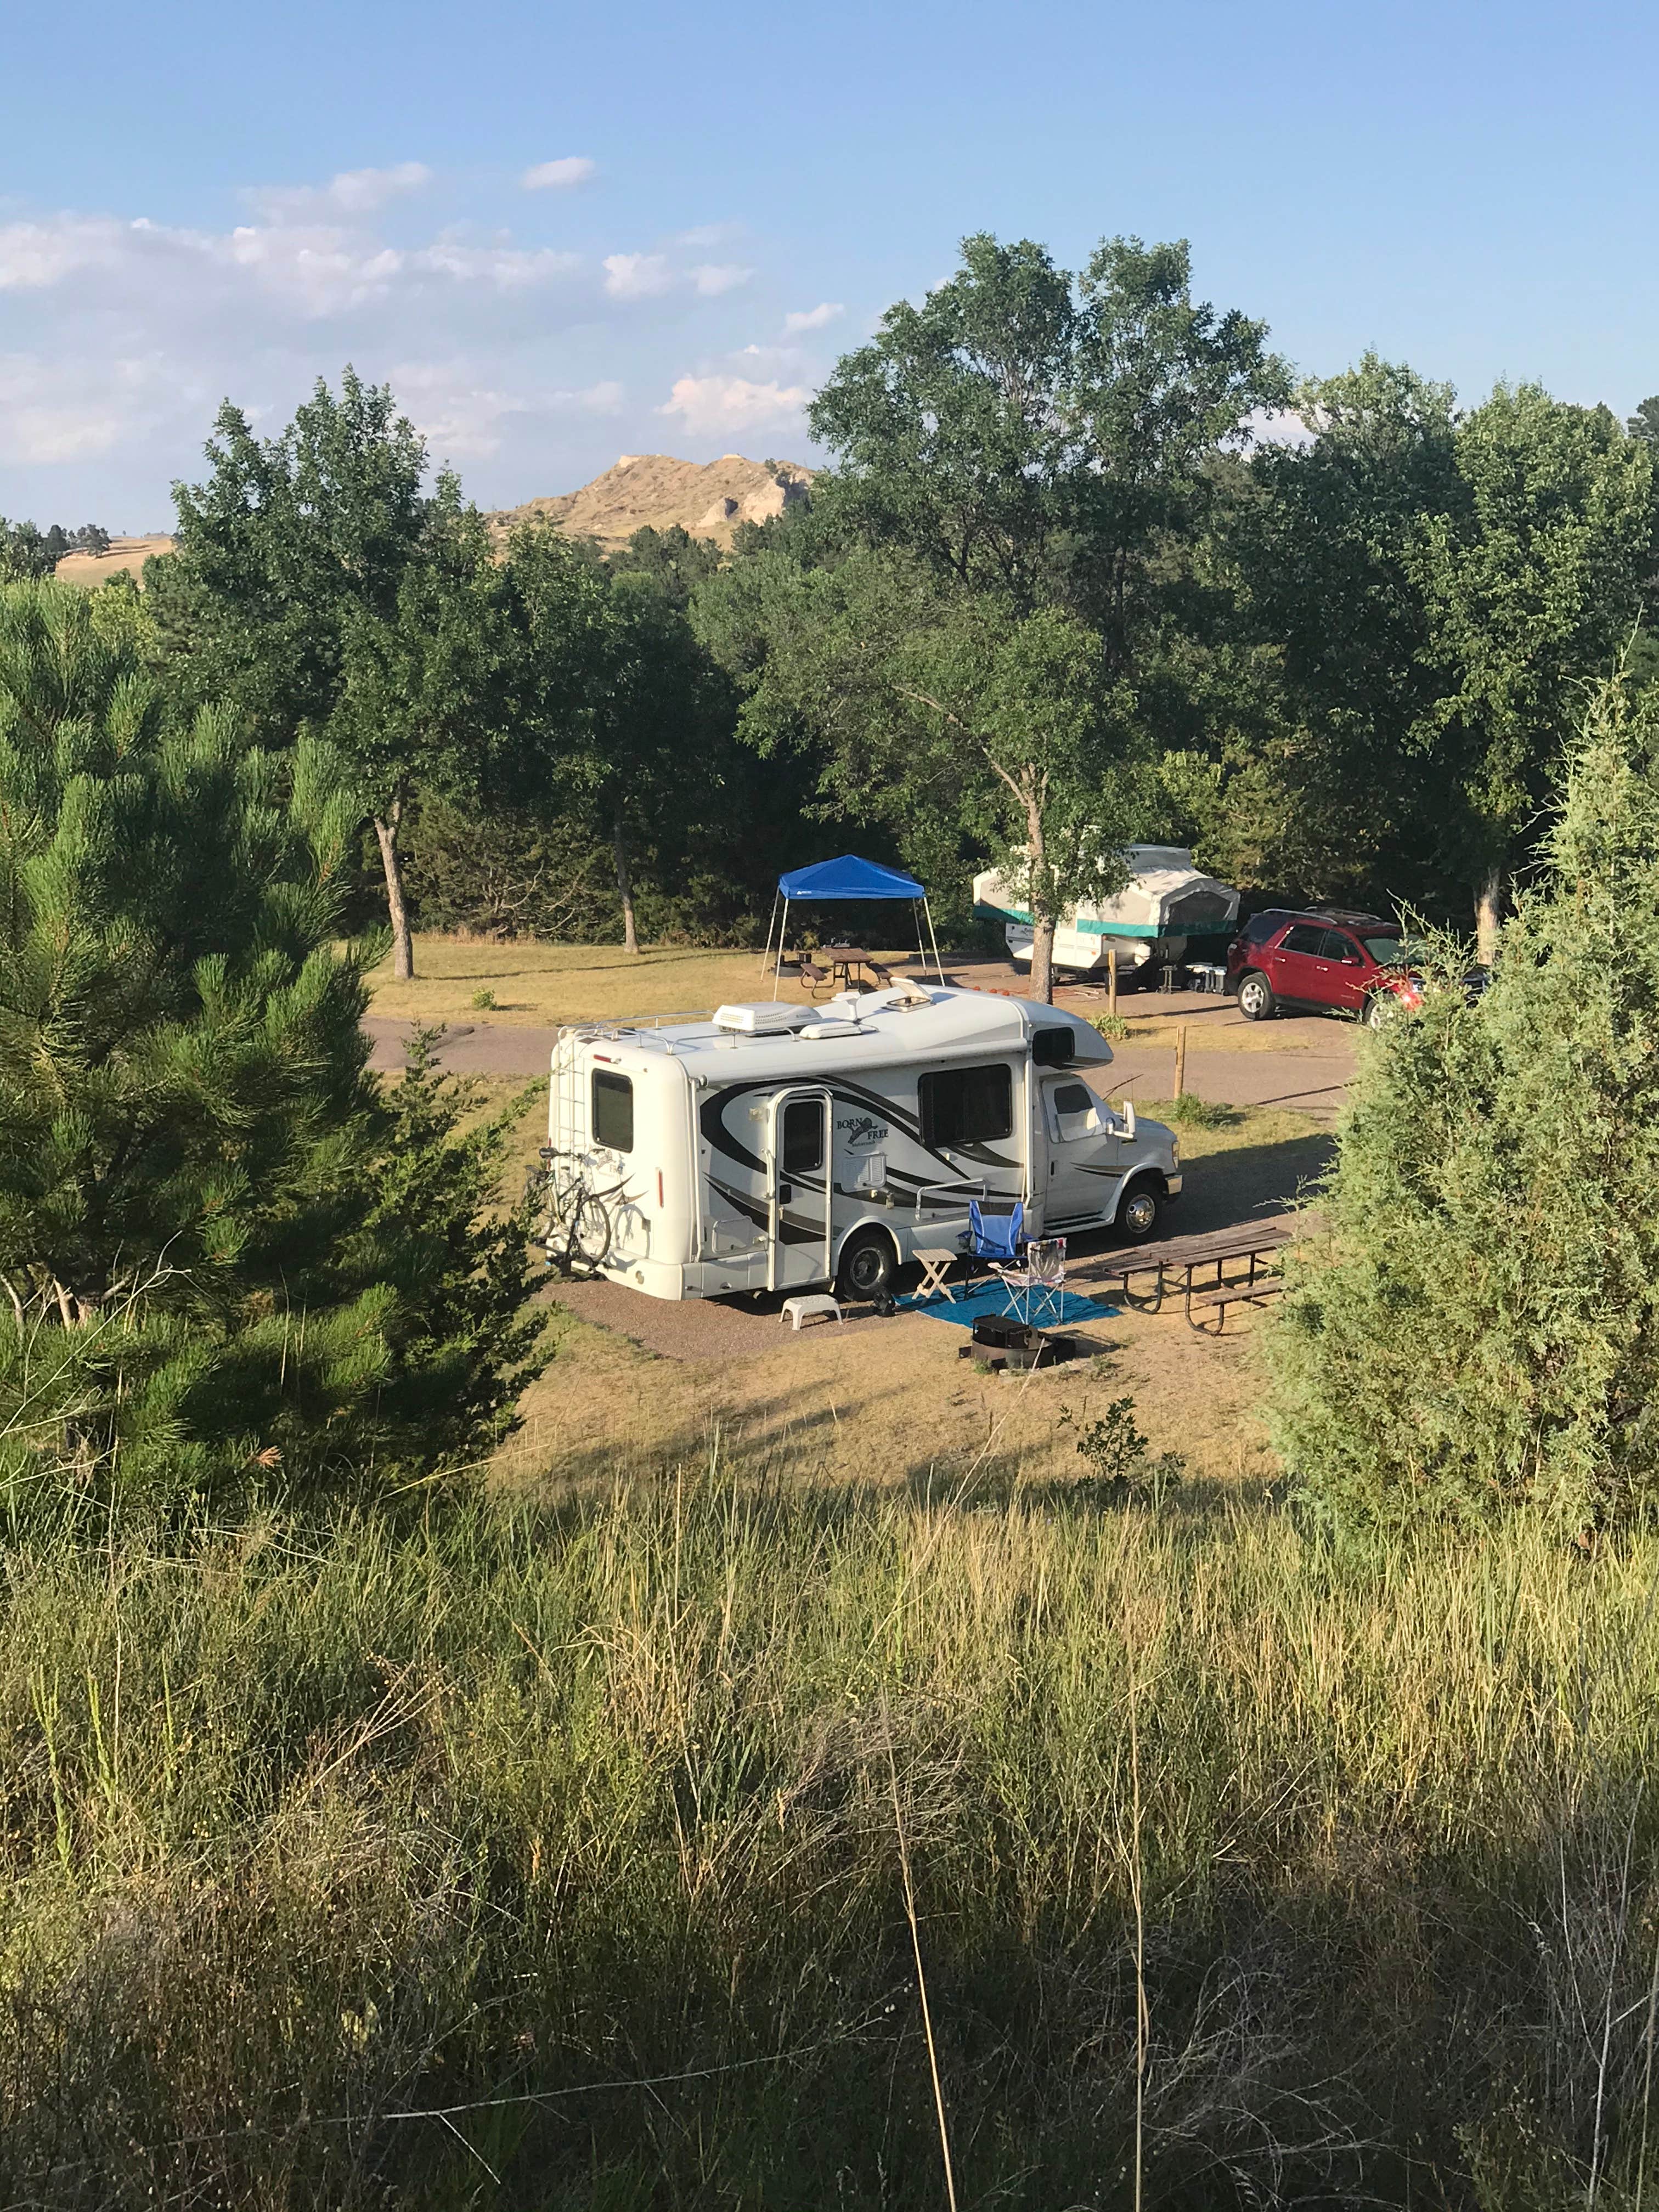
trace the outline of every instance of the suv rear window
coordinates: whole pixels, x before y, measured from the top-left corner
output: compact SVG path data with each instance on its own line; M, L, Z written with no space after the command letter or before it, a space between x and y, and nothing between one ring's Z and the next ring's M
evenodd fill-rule
M1291 929L1285 937L1280 951L1323 957L1330 933L1321 927L1308 924L1301 924Z
M1262 943L1273 936L1285 919L1284 910L1269 910L1253 916L1245 926L1244 934L1247 941L1253 944Z
M918 1082L921 1142L931 1148L1006 1139L1012 1131L1012 1077L1007 1065L946 1069L923 1074Z

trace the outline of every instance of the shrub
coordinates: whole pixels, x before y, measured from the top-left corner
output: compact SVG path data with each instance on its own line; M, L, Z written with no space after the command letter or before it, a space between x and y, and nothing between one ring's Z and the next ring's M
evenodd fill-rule
M1109 1403L1103 1415L1086 1423L1068 1407L1061 1407L1060 1425L1077 1428L1076 1451L1088 1465L1091 1480L1109 1497L1160 1504L1183 1479L1186 1463L1183 1455L1170 1450L1153 1457L1147 1437L1138 1428L1134 1398L1127 1395Z
M1492 986L1477 1004L1466 1003L1457 948L1442 947L1423 1007L1366 1042L1316 1231L1288 1264L1288 1291L1271 1333L1274 1440L1308 1504L1341 1526L1386 1524L1434 1514L1476 1526L1516 1506L1534 1510L1565 1534L1601 1529L1652 1501L1659 1478L1659 1424L1652 1417L1659 1353L1659 791L1654 771L1655 708L1613 683L1596 698L1571 757L1540 880L1504 930Z
M1212 1129L1233 1126L1240 1118L1237 1110L1223 1103L1206 1100L1188 1092L1183 1092L1166 1102L1160 1102L1157 1109L1158 1117L1188 1127Z

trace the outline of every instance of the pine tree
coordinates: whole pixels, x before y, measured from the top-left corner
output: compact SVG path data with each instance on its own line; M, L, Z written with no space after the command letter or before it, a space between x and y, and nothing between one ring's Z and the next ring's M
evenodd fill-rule
M1434 1515L1475 1526L1513 1508L1534 1511L1574 1537L1613 1525L1659 1495L1659 714L1616 680L1597 693L1569 762L1540 880L1504 927L1491 990L1467 1005L1449 947L1424 1007L1369 1040L1321 1203L1325 1224L1294 1262L1284 1310L1271 1334L1274 1441L1310 1508L1340 1527L1403 1525Z
M130 640L100 630L84 593L40 581L0 587L0 1473L18 1482L67 1456L86 1473L144 1485L198 1483L258 1462L301 1477L342 1472L383 1454L398 1464L466 1455L501 1431L526 1357L523 1239L508 1295L510 1231L479 1224L500 1165L500 1131L456 1136L460 1106L423 1066L411 1077L416 1097L383 1097L366 1072L362 959L340 949L342 899L357 814L338 763L312 740L281 760L243 744L229 715L207 706L179 725ZM423 1437L410 1423L428 1424L435 1376L452 1401L445 1419Z

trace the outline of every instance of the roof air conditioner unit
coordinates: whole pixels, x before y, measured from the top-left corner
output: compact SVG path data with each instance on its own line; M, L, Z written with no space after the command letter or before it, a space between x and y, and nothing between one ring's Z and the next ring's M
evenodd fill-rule
M785 1003L725 1004L717 1008L714 1016L714 1027L735 1036L754 1036L787 1034L814 1018L814 1009Z

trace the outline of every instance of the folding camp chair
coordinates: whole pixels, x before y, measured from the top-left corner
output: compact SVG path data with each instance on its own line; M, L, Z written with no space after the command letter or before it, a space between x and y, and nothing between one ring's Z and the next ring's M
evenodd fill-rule
M969 1246L971 1261L986 1261L994 1271L1000 1264L1017 1265L1023 1237L1024 1200L988 1199L969 1200Z
M1024 1266L992 1264L991 1271L1000 1280L1010 1297L1005 1312L1032 1326L1046 1320L1057 1324L1063 1320L1066 1243L1064 1237L1030 1241L1025 1247Z

